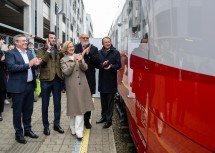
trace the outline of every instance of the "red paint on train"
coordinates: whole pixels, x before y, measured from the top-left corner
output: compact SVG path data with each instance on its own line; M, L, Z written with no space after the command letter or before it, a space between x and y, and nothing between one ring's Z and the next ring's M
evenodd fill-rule
M132 90L135 94L136 99L127 98L128 92L124 85L119 85L119 91L125 101L130 130L134 141L137 147L139 153L147 152L149 153L153 152L157 153L174 152L179 152L188 153L192 152L199 153L206 153L213 152L215 148L215 123L213 118L215 115L215 100L214 96L215 86L215 77L176 68L161 64L141 58L135 55L130 55L130 68L133 69L133 77L131 85Z

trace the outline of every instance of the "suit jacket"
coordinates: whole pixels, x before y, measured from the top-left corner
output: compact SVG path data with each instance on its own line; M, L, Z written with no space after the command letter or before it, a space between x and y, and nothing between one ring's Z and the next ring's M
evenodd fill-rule
M91 93L91 94L95 94L96 85L95 76L96 68L99 68L100 61L99 60L98 48L92 45L91 46L90 51L88 55L85 54L84 59L86 63L88 66L87 72L86 70L85 72L90 89ZM83 51L82 45L80 43L75 45L75 53L82 53Z
M55 47L55 60L53 60L51 53L47 52L47 47L46 49L45 47L38 50L38 58L42 58L42 61L40 69L40 73L39 77L41 81L52 81L55 77L56 74L61 79L63 78L62 73L60 66L60 59L64 56L62 52L58 51Z
M22 56L18 50L16 49L18 48L15 48L9 52L6 53L6 57L5 62L7 66L9 74L9 79L7 85L7 92L14 93L21 93L25 90L27 85L27 81L29 65L27 64L25 64L25 62ZM31 67L33 78L34 88L36 84L35 71L34 67ZM29 61L34 58L30 50L27 50L27 54Z

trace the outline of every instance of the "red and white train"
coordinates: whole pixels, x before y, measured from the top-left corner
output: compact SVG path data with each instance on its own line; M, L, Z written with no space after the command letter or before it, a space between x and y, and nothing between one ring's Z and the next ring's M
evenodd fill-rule
M127 52L128 62L127 68L122 69L123 72L128 70L128 74L119 79L119 93L125 103L129 126L132 137L139 153L215 153L215 22L214 18L215 12L215 0L125 0L118 15L113 23L109 33L112 39L114 45L118 50ZM148 33L148 43L139 43L145 33Z

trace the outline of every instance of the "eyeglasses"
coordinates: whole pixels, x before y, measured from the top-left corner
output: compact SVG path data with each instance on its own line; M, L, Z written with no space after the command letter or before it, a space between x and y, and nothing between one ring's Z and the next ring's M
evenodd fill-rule
M27 40L26 40L18 40L16 41L27 42Z
M68 46L68 48L74 48L74 46Z
M89 37L80 37L83 39L89 39Z

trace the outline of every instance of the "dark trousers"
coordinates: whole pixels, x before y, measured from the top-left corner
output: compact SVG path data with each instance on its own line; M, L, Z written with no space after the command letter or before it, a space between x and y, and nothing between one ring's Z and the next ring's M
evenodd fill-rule
M53 81L41 81L41 88L42 106L42 116L43 126L45 127L49 127L48 114L48 110L50 98L50 95L51 91L53 95L54 111L54 126L58 126L60 124L61 108L61 80L60 78L56 76Z
M6 93L6 98L10 99L11 97L11 93L6 92L8 93Z
M28 132L31 131L31 117L33 112L34 98L34 90L33 83L28 83L26 88L24 92L20 93L13 93L11 94L13 103L13 123L16 133L15 132L16 136L18 136L23 135L23 131L22 124L23 122L24 130Z
M100 93L101 105L102 109L101 114L102 118L106 119L107 122L112 122L113 111L114 107L114 97L115 93Z
M66 90L65 83L65 79L61 80L61 91Z
M84 116L84 123L87 124L88 124L91 116L91 111L89 111L85 113Z
M0 112L1 114L4 110L4 104L5 96L5 92L4 91L0 91Z

